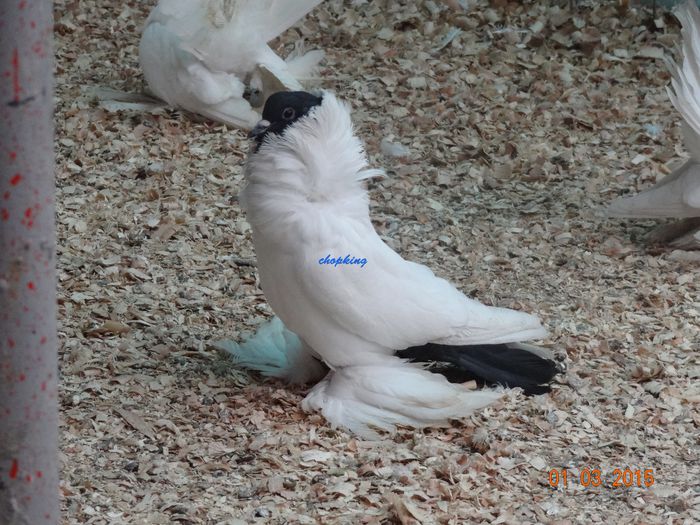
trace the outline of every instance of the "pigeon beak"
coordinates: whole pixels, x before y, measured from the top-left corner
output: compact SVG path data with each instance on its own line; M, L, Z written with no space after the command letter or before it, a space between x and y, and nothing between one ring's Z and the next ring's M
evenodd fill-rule
M253 139L257 138L265 133L268 129L271 123L268 121L263 119L258 122L253 129L249 133L247 137Z

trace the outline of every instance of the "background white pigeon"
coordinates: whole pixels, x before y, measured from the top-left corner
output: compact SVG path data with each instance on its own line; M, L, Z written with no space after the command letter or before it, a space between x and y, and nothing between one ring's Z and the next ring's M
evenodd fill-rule
M693 0L689 0L675 12L681 23L683 40L682 53L682 66L669 59L669 69L672 75L672 89L668 89L669 98L683 118L682 127L684 143L690 154L690 159L654 186L634 196L620 198L610 204L606 212L612 217L661 218L665 217L688 218L700 217L700 11ZM668 240L675 247L687 249L700 248L700 221L690 220L672 228L664 227L652 236L653 240Z
M267 44L318 5L323 0L161 0L148 18L140 43L140 61L149 89L158 97L170 104L215 120L249 130L261 117L254 107L261 107L268 95L276 91L302 89L299 80L312 75L324 53L318 50L304 54L294 53L285 62ZM250 101L243 98L247 85L251 94Z
M470 391L407 360L445 362L454 370L482 379L484 383L523 387L537 393L558 371L546 350L515 343L547 335L537 318L522 312L486 306L465 296L447 281L436 277L427 267L404 260L380 239L370 222L367 192L363 182L379 172L366 169L367 162L363 147L353 131L349 108L327 92L321 98L305 92L280 92L268 98L261 121L251 132L257 143L248 160L245 171L247 184L240 198L251 223L262 289L277 316L332 370L311 391L302 404L306 410L319 410L335 426L343 426L363 436L375 436L372 426L392 431L397 424L419 427L444 423L449 418L459 418L501 397L494 390ZM356 259L366 262L361 265L349 262Z

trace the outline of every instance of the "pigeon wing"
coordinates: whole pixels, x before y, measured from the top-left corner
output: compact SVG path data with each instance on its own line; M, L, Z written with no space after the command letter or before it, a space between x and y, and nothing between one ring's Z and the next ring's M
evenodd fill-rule
M447 281L437 277L425 266L404 260L379 238L368 219L364 225L348 226L347 221L330 217L323 228L333 232L334 244L311 254L299 267L299 276L305 296L336 325L359 337L392 349L400 349L432 342L448 344L469 344L514 342L544 337L546 332L534 316L522 312L487 306L468 298ZM329 254L366 259L366 264L320 264L320 259Z
M244 70L249 73L264 56L267 42L277 37L319 4L321 0L209 0L204 11L195 14L194 21L182 21L177 24L177 30L190 50L212 68L225 71ZM190 26L197 27L193 33Z
M320 4L322 0L249 0L240 3L246 3L246 10L250 10L251 16L261 21L261 25L262 31L261 35L267 42L280 35L295 24L299 20Z

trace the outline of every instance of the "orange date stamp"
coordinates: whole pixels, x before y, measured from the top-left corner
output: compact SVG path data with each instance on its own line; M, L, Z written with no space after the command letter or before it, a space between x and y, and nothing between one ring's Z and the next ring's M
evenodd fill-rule
M626 488L637 487L650 488L655 484L654 469L615 468L610 474L604 474L600 468L590 468L586 467L581 469L577 473L566 468L549 470L548 477L549 485L553 488L566 488L570 485L578 485L584 487L595 487Z

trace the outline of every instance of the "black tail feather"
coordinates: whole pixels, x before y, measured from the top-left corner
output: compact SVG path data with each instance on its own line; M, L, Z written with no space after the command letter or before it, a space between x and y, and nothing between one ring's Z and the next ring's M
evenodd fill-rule
M442 374L452 382L463 382L474 378L479 384L498 385L512 388L521 387L526 395L542 394L550 390L548 385L559 371L559 367L555 361L547 359L521 348L517 344L471 345L455 346L429 343L422 346L408 348L397 352L397 356L417 362L433 362L444 363L448 365L429 370Z

